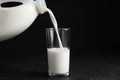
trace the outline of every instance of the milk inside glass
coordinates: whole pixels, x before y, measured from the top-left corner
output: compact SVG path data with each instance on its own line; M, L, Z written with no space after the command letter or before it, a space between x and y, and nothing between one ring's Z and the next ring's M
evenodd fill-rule
M51 47L47 48L48 60L49 74L50 76L59 75L69 75L69 62L70 52L69 48L63 46L60 36L58 29L58 25L54 15L50 9L46 9L49 14L54 27L55 33L56 31L56 36L58 41L59 47L54 47L56 46L49 48ZM47 37L49 37L51 39L53 38L54 40L53 36L55 36L53 31L53 35L48 35L50 36L47 35ZM51 41L54 43L54 41L53 40L50 40L51 43ZM50 45L54 45L54 44L48 44ZM49 33L51 34L51 32ZM47 40L49 41L49 39ZM62 35L63 37L63 34Z
M69 43L70 39L69 41L69 35L70 29L68 28L59 28L58 30L60 38L62 44L62 48L59 44L60 44L57 38L58 38L54 29L55 28L47 28L46 31L47 37L46 41L47 39L47 51L48 61L49 75L52 76L58 76L56 75L60 76L58 75L68 76L69 74L69 66L70 54Z
M49 48L47 49L48 55L48 59L49 71L50 73L48 74L67 74L68 76L69 72L69 62L70 50L67 48Z

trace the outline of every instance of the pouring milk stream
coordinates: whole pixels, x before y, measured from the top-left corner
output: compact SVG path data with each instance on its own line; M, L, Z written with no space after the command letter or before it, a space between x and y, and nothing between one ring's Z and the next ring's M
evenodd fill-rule
M51 10L49 9L47 9L47 11L49 14L51 19L54 26L55 31L57 35L59 46L61 48L48 48L47 50L48 54L48 58L49 70L49 75L51 76L54 75L52 76L57 75L69 75L69 64L70 50L67 48L63 47L62 43L58 30L58 25L56 20Z

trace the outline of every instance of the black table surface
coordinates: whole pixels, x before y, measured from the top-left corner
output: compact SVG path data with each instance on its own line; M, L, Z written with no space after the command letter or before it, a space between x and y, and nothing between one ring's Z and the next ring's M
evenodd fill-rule
M104 55L104 59L102 56L93 56L89 55L79 56L75 56L71 55L70 68L70 75L67 77L49 77L48 74L47 56L45 55L35 55L35 52L34 55L24 55L23 57L23 54L15 55L8 54L3 56L0 56L0 80L120 80L120 69L119 56L117 57L112 56L106 57Z

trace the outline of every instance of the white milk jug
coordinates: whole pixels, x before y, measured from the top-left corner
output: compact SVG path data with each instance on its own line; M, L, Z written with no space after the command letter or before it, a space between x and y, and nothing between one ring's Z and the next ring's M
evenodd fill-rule
M26 30L34 21L38 15L39 14L44 14L42 13L46 12L47 7L45 1L43 0L0 0L0 41L6 40L16 36Z

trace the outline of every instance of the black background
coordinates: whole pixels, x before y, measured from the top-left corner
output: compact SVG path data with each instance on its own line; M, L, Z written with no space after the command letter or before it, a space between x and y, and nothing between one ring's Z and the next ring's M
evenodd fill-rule
M98 60L104 60L108 61L113 62L119 61L119 55L120 51L119 49L120 47L119 31L116 20L117 15L115 9L117 8L113 7L114 3L113 1L103 0L98 1L96 0L46 0L47 5L53 12L58 22L59 27L70 27L71 29L71 57L73 57L71 61L75 59L75 58L84 59L92 59L97 61ZM26 67L25 65L32 63L40 62L41 64L44 60L45 62L42 64L47 64L46 42L45 33L45 28L49 27L53 27L53 26L49 17L48 13L44 13L46 14L39 15L32 25L24 32L16 37L5 41L0 42L0 61L2 66L3 72L9 72L6 70L11 70L11 68L19 68L16 70L20 71L21 67ZM10 67L11 66L13 66L9 69L3 69L6 65ZM24 70L24 68L22 68L23 72L28 71L30 71L30 69ZM45 65L43 70L47 71L47 67ZM15 65L11 65L11 63L15 63ZM38 69L37 67L36 69L32 71L34 71Z
M116 14L115 12L115 8L113 6L113 1L106 1L108 0L101 1L103 0L99 1L91 0L92 1L84 0L85 1L81 0L82 1L76 0L77 1L67 0L63 1L59 0L54 0L50 1L48 0L46 1L48 8L50 8L52 10L55 15L58 22L59 27L70 27L71 29L71 50L75 53L73 54L77 54L81 52L105 52L115 53L116 52L120 52L119 47L120 43L119 34L119 30L117 26L116 25L115 18L114 18ZM20 35L12 39L6 41L0 42L0 49L1 53L5 51L10 53L12 51L17 52L21 51L22 52L40 52L41 54L45 52L43 51L46 50L45 33L45 28L49 27L53 27L53 26L49 17L48 13L46 13L42 15L39 15L32 25L26 31Z

